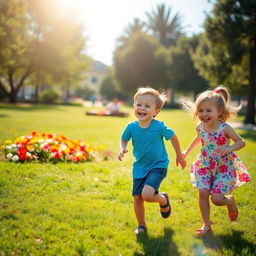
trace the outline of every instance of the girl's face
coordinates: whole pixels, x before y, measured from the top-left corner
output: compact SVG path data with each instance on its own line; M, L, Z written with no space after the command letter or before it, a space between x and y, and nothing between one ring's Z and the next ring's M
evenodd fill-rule
M137 117L138 121L145 122L150 121L159 113L160 109L156 109L156 101L154 96L149 94L145 94L145 95L138 96L135 100L134 105L135 116Z
M214 101L212 100L202 101L198 106L198 117L205 127L210 128L214 128L218 125L219 121L219 117L221 113L218 109Z

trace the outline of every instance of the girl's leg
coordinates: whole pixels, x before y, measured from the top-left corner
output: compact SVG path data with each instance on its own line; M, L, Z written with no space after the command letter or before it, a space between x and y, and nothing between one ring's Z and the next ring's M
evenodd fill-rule
M209 199L210 191L208 190L199 190L199 205L203 221L205 226L209 227L209 228L211 227L210 214L210 206Z
M134 198L134 209L137 221L138 222L138 226L145 226L146 228L145 215L144 201L141 195L135 195Z
M142 191L142 197L145 201L150 202L156 202L160 204L161 205L165 205L167 204L167 200L165 196L159 194L155 194L155 189L152 187L148 185L145 185ZM169 207L165 207L167 208L161 208L161 212L165 212L169 211Z
M230 206L231 210L234 210L235 212L235 207L233 199L229 196L226 196L222 194L212 194L211 199L214 205L219 206L223 206L227 205Z
M230 195L226 196L227 195L217 194L212 194L211 199L214 205L215 204L217 206L223 206L227 205L229 218L232 221L236 220L238 216L238 210L234 200L234 197Z

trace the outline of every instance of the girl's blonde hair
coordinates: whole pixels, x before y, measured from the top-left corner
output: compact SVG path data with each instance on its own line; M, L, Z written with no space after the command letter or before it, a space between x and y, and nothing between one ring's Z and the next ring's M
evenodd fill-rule
M201 103L207 101L211 100L216 104L217 108L221 113L219 117L219 119L223 122L227 121L229 118L233 118L236 117L237 113L241 108L241 105L237 107L232 106L230 103L230 95L229 91L225 86L221 85L216 88L212 90L207 90L199 94L196 99L195 102L193 102L187 99L182 102L183 107L187 110L192 113L193 117L196 118L198 117L198 109Z
M134 103L138 96L147 95L151 95L155 97L156 105L156 109L161 109L163 107L167 100L167 97L166 92L162 91L163 90L159 91L149 87L139 87L137 91L134 96Z

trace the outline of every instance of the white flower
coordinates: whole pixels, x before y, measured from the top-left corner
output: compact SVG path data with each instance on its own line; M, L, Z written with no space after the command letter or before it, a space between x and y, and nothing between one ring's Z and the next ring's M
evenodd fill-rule
M27 157L31 157L31 153L27 152L26 155Z
M15 154L12 158L12 161L17 162L19 159L20 158L16 155Z
M59 149L63 150L67 149L67 146L65 144L61 144L61 148Z
M11 153L7 154L6 158L7 157L9 159L10 159L14 156L12 155L14 154Z

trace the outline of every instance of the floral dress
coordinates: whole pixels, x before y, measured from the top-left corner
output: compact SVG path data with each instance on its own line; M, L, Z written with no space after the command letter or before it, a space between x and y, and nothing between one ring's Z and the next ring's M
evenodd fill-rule
M202 124L199 125L199 132L201 140L202 145L202 149L194 163L192 164L190 172L191 177L193 186L201 190L205 189L210 191L211 193L222 194L228 194L235 188L242 185L247 182L251 179L247 169L240 159L235 153L231 152L224 155L219 155L214 151L220 146L229 146L230 140L225 135L225 129L227 125L226 123L221 123L216 131L212 132L206 132Z

